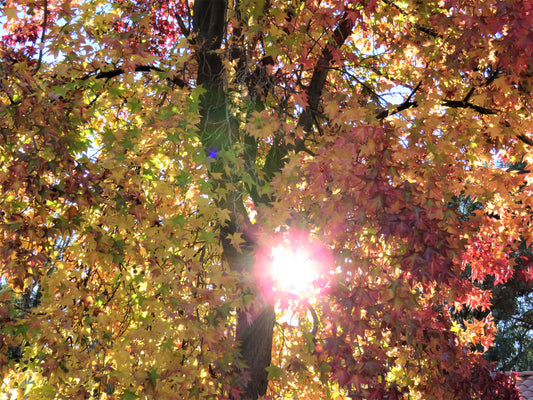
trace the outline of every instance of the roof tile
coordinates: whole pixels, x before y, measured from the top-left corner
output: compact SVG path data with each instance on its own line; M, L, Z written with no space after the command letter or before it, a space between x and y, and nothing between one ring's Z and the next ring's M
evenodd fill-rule
M517 386L521 392L521 396L522 400L533 400L533 371L528 371L524 372L518 372Z

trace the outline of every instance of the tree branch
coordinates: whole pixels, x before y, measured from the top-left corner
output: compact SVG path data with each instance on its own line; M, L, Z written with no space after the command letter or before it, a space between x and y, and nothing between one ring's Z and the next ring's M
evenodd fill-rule
M487 79L483 86L489 86L501 73L501 71L500 71L496 68L493 72Z
M86 80L92 77L96 79L110 79L123 74L127 71L121 68L116 69L107 71L95 72L90 73L81 78L81 80ZM144 65L136 65L134 72L149 72L153 71L160 72L165 72L165 70L154 66ZM174 84L175 84L181 88L188 86L186 82L176 76L173 77L168 80Z
M470 103L468 100L474 92L474 88L471 88L464 100L444 100L441 104L442 106L452 108L466 108L471 109L483 115L494 115L498 113L498 110L495 110ZM419 88L421 83L419 83L412 93L407 97L405 101L393 109L391 110L384 110L375 116L378 119L383 119L398 113L404 110L415 107L419 106L417 101L410 101L412 96Z
M313 321L313 327L311 332L310 332L314 340L316 337L317 332L318 334L318 327L319 321L318 316L315 310L312 305L311 305L307 299L303 299L303 303L309 312L311 313Z
M418 106L418 101L411 101L411 99L414 95L419 89L421 87L422 81L420 81L417 85L411 92L405 100L392 111L386 110L379 113L376 117L378 119L383 119L389 116L393 115L409 108Z
M405 101L399 105L395 108L391 110L384 110L377 114L376 118L380 120L396 114L407 109L418 106L418 102L416 101L410 102L412 101Z
M423 26L419 24L415 24L414 27L421 32L422 32L432 37L437 38L442 38L442 35L439 34L434 30L428 27ZM384 3L391 6L397 10L400 14L404 15L408 15L408 13L403 10L392 1L388 0L383 0Z
M48 6L48 0L44 0L43 21L42 27L42 31L40 41L41 42L40 47L38 59L37 63L33 72L34 74L37 73L41 66L43 56L43 52L44 42L46 36L47 22L49 13Z
M471 97L473 94L475 90L475 89L476 88L472 87L467 94L463 100L463 102L468 102Z
M442 104L443 106L453 108L465 108L472 109L480 114L485 115L492 115L497 114L497 111L487 108L476 105L463 100L458 101L450 100L445 100Z
M333 32L332 39L324 48L321 55L314 68L310 83L305 90L307 96L308 104L300 116L297 125L303 127L305 134L303 138L295 138L295 145L288 145L277 138L267 154L263 171L267 177L271 178L274 174L282 168L285 163L285 158L289 150L293 150L296 152L304 151L310 154L314 154L305 148L305 140L311 134L311 130L314 124L318 122L316 116L320 102L322 93L329 70L331 69L330 64L333 59L333 54L332 50L340 48L351 33L354 25L353 21L344 15L342 19Z
M118 68L113 70L100 72L95 75L95 79L109 79L123 74L127 71L121 68ZM163 70L157 67L141 65L135 65L135 72L148 72L152 71L163 72ZM89 74L82 78L82 80L88 79L91 75Z
M475 88L471 88L463 100L456 101L452 100L445 100L442 104L443 106L453 108L467 108L472 109L482 115L496 115L498 111L473 104L467 101L474 92ZM402 103L392 110L385 110L379 113L376 117L378 119L384 119L409 108L415 107L419 106L417 101L409 101L412 95L420 86L420 82L410 96ZM517 134L516 138L529 146L533 146L533 139L523 134Z
M182 34L188 38L190 35L190 31L185 25L182 18L181 17L178 13L175 13L175 17L180 28L182 32ZM195 41L193 39L189 39L190 41L190 43L194 44Z
M317 112L323 90L330 67L330 64L333 59L333 54L332 50L340 48L351 33L353 29L354 24L352 20L344 16L333 32L332 41L323 49L322 54L315 66L309 85L306 89L308 104L300 116L298 123L299 127L301 125L306 133L310 132L314 123L314 114ZM295 138L295 148L296 152L303 150L305 138Z
M526 144L530 146L533 146L533 139L531 139L523 134L518 134L516 137L521 141Z

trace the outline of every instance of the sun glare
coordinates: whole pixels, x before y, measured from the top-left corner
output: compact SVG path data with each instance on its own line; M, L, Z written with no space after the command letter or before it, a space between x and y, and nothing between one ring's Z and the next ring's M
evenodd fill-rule
M326 283L326 276L333 263L329 249L316 238L312 237L309 233L296 229L290 229L264 241L256 256L256 264L254 268L256 285L266 300L285 299L284 294L300 296L316 296Z
M298 248L294 249L288 246L278 245L272 249L270 271L276 288L283 291L291 292L295 294L303 294L308 291L312 290L312 283L318 278L319 270L316 260L313 260L309 254L303 249Z

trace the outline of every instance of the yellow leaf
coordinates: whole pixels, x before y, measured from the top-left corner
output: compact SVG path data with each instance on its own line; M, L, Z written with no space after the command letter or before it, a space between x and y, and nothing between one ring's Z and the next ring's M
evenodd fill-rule
M8 8L4 8L4 12L6 16L10 19L17 19L17 9L12 7L6 7Z
M228 236L230 240L231 243L239 253L242 253L241 246L245 241L242 237L242 233L237 232L232 235L230 235Z

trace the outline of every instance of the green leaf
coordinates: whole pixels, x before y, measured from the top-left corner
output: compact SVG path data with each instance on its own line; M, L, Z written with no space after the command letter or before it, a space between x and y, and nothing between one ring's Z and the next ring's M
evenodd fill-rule
M29 329L29 325L26 324L16 325L16 330L15 334L17 335L21 335L25 338Z
M112 96L119 97L120 97L125 90L125 88L121 85L118 86L109 88L109 92Z
M47 384L38 389L38 391L39 395L44 398L54 398L56 394L57 390L56 389L53 385Z
M212 231L202 231L200 235L200 238L201 240L206 242L207 243L214 243L216 238L216 232Z
M183 226L186 221L185 217L182 215L180 214L175 216L171 219L173 226L179 225L180 227L184 227Z
M154 367L148 372L148 378L154 387L155 389L156 385L157 379L159 379L162 377L157 373L157 369L158 368Z
M329 379L329 374L331 370L331 366L327 363L325 362L321 362L318 367L318 371L320 375L320 379L323 384L327 383Z
M140 397L136 395L135 392L129 391L131 390L126 390L120 397L125 400L135 400Z
M128 101L127 105L131 112L136 112L140 110L142 105L140 101L136 98L132 98Z
M284 371L283 369L271 364L271 365L265 368L268 373L268 379L280 379Z

